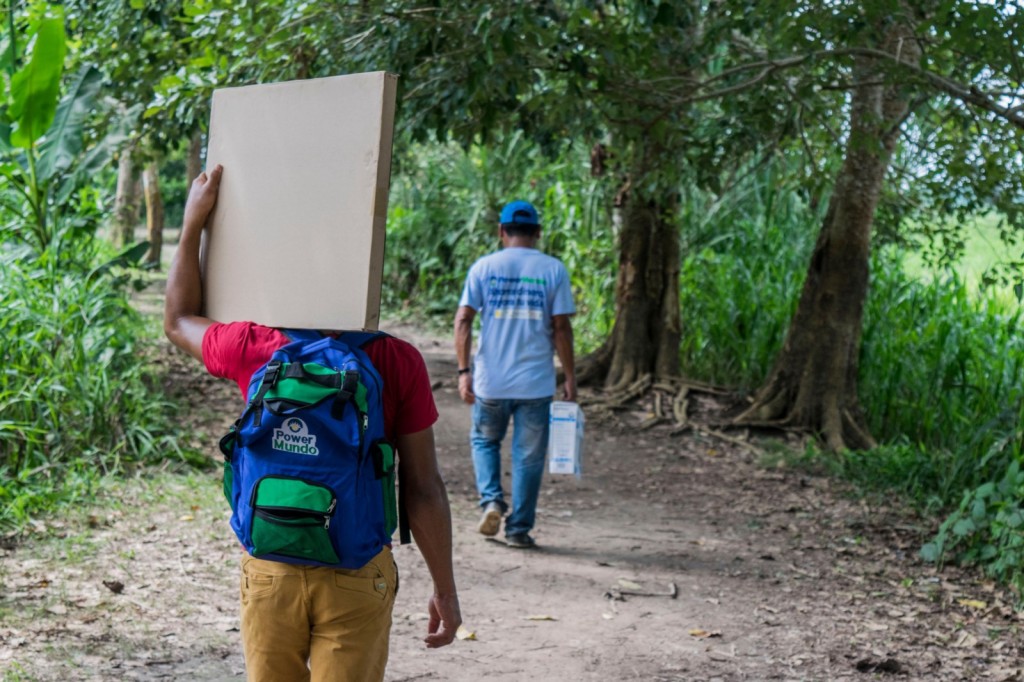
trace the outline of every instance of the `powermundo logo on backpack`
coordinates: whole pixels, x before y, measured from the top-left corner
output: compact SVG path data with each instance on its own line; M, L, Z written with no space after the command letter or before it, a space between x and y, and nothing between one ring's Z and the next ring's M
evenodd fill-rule
M225 457L224 493L232 507L231 526L248 552L255 557L295 564L360 568L388 544L398 523L395 453L383 434L382 379L362 348L384 334L376 333L347 333L333 339L311 331L285 331L291 342L274 352L270 360L251 376L246 409L220 444ZM407 541L407 532L403 523L402 542Z
M299 418L290 418L285 421L282 428L274 430L272 441L272 448L284 452L316 456L320 454L316 444L318 437L309 434L308 426Z

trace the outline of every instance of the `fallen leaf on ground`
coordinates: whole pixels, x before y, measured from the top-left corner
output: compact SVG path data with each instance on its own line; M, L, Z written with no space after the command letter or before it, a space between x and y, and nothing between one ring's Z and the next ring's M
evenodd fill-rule
M460 640L467 640L476 641L477 639L475 631L470 631L466 628L464 626L460 625L457 630L456 634L456 638Z
M184 515L180 517L179 516L179 521L181 521L185 522L194 520L194 517L191 515Z
M689 634L694 637L700 638L704 638L721 637L721 631L708 631L698 628L696 628L689 630Z
M899 674L903 672L903 668L899 661L893 658L887 658L882 660L862 659L855 664L855 668L860 672L865 673L882 673Z
M123 592L124 586L122 582L114 580L109 581L104 579L102 582L111 592L115 594L119 594Z
M972 648L978 645L978 639L973 635L963 631L955 644L956 647L961 648Z
M978 600L966 599L958 599L957 603L964 606L980 610L987 608L987 603L983 601Z
M524 619L534 621L555 621L558 619L549 615L529 615Z

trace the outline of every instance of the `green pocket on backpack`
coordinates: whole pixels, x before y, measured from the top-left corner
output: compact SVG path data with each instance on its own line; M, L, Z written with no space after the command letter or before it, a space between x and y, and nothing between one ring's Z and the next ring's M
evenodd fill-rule
M223 489L223 493L228 502L233 512L235 511L235 501L233 495L233 471L231 462L229 460L225 460L223 466L223 480L222 485Z
M371 446L371 451L373 458L375 470L375 477L381 481L385 520L385 530L390 537L398 526L398 512L397 508L395 455L393 447L386 440L377 440Z
M332 491L325 486L305 481L300 479L268 476L257 481L252 497L253 518L252 531L253 556L273 554L325 563L339 563L340 559L331 542L328 531L337 501Z

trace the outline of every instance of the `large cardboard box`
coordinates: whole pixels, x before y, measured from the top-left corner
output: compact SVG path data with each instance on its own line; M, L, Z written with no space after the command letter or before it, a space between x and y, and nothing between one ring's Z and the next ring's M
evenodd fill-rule
M275 327L326 329L374 329L378 327L395 100L396 77L383 71L318 79L221 89L213 94L207 165L223 164L224 170L218 199L202 249L205 315L221 322L249 320Z
M575 402L553 401L550 408L550 420L548 450L549 474L574 474L579 478L582 474L582 451L585 419L582 410Z

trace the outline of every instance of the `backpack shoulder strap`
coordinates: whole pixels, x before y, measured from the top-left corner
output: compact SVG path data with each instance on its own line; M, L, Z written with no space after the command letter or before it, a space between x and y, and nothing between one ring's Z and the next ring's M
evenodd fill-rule
M403 494L404 488L402 481L403 468L396 462L396 469L398 488L398 499L397 497L399 539L401 544L406 545L412 542L408 513ZM344 332L337 338L351 347L356 347L362 349L371 342L379 338L390 337L386 332L378 331L373 332L367 331L360 331L356 332Z

